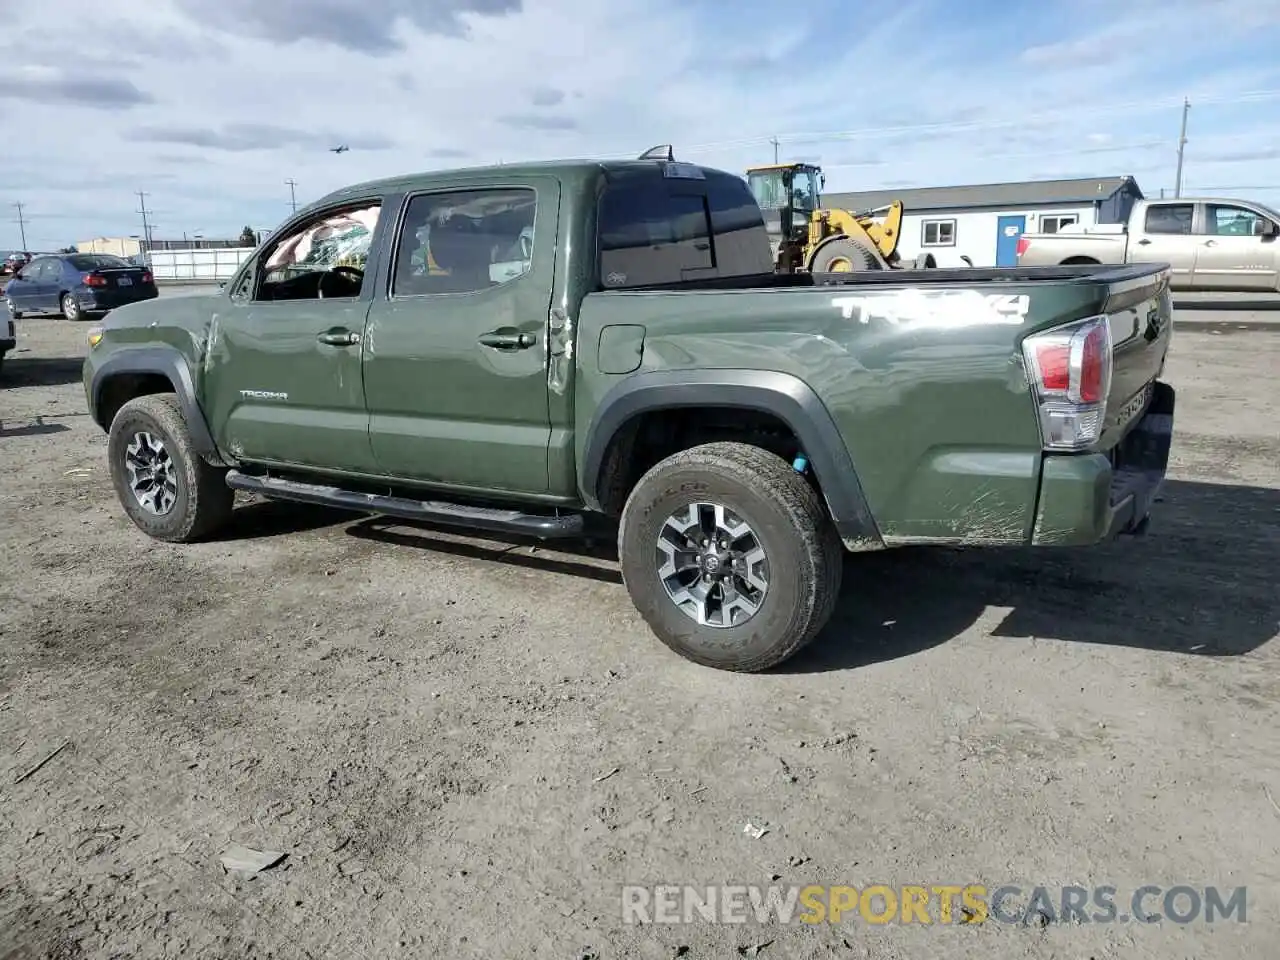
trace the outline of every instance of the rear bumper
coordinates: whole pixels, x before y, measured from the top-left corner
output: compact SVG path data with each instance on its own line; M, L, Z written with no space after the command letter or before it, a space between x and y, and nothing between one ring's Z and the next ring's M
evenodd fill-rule
M88 312L105 311L156 298L159 294L156 287L133 290L83 291L77 295L82 310Z
M1145 533L1151 507L1161 488L1168 466L1174 417L1175 391L1169 384L1157 381L1147 412L1114 450L1108 453L1047 456L1044 461L1032 541L1032 545L1057 546L1088 545L1126 535Z

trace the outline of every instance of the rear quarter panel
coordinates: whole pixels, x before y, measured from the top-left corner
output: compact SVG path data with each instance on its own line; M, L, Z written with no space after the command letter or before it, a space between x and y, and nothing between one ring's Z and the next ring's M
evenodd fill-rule
M623 378L652 370L739 369L780 371L806 381L830 411L849 450L870 509L886 542L946 539L988 543L1020 543L1030 534L1042 453L1038 425L1018 344L1027 332L1099 312L1106 287L1095 282L904 284L766 290L592 293L584 299L579 320L579 374L575 398L579 460L587 428L608 392ZM642 330L638 369L628 374L604 374L600 360L602 331L616 324Z
M1059 265L1072 258L1086 258L1105 264L1121 264L1126 262L1128 238L1125 234L1105 235L1058 233L1051 234L1027 233L1020 238L1028 244L1026 251L1018 257L1018 265L1027 267Z

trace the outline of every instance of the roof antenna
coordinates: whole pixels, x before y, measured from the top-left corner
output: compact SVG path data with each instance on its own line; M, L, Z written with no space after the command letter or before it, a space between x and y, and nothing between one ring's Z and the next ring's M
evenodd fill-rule
M639 160L659 160L674 161L673 147L669 144L663 144L651 148L640 155Z

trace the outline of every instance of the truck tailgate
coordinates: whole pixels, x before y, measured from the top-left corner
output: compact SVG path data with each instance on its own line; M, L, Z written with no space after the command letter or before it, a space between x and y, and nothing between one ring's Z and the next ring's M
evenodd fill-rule
M1172 336L1172 302L1169 286L1169 275L1167 269L1157 274L1117 284L1111 288L1104 308L1109 321L1112 344L1112 368L1103 431L1098 446L1104 450L1116 445L1145 412L1152 398L1154 381L1162 373Z

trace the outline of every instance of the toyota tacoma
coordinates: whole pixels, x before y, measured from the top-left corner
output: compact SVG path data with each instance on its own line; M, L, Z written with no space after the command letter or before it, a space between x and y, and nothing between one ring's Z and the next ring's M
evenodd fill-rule
M707 666L750 672L778 664L798 651L828 621L840 590L844 554L919 544L1085 546L1142 530L1168 462L1175 392L1161 377L1172 334L1168 268L1158 265L776 273L761 211L740 176L667 158L626 161L572 161L424 173L350 186L297 211L213 297L165 298L118 308L90 332L83 374L88 410L108 436L109 471L124 512L153 539L184 542L215 535L232 514L234 491L501 534L573 539L593 515L616 524L621 570L630 598L654 634L679 654Z

